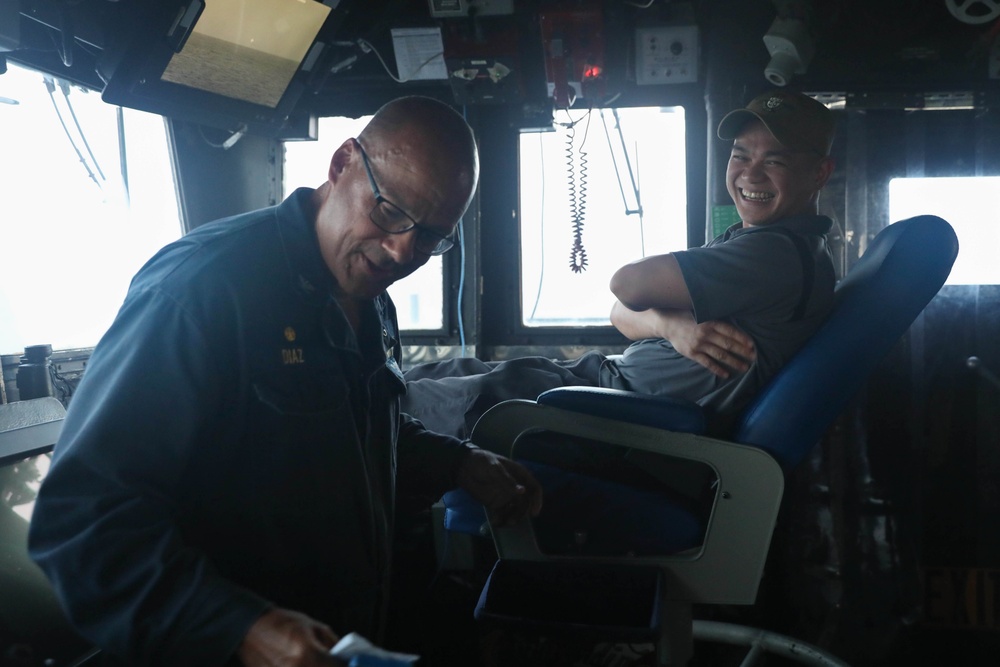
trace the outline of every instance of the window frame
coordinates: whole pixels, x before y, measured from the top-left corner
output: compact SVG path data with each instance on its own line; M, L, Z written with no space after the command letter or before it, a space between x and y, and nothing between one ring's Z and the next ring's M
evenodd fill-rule
M483 108L476 127L481 161L482 222L480 232L483 247L480 344L485 358L506 357L509 348L512 356L537 350L541 353L563 355L564 350L580 347L613 351L623 349L629 341L611 325L583 327L565 326L526 326L522 324L520 236L519 143L520 129L510 122L502 109ZM706 153L707 117L703 98L693 87L681 86L672 94L641 90L634 95L624 96L615 102L615 107L668 106L684 106L685 126L687 217L687 246L703 245L706 234L706 198L705 177L708 157ZM572 356L577 350L573 349L564 356Z
M52 122L45 120L51 105L23 89L25 103L10 105L33 117L23 125L12 120L14 130L44 139L32 146L32 154L12 152L25 158L16 162L18 176L28 176L18 197L11 197L12 220L25 219L16 210L36 185L49 196L57 186L62 199L45 209L45 221L55 228L36 225L50 236L40 243L17 241L19 234L33 227L26 221L10 230L7 241L22 244L17 254L34 262L31 271L68 276L80 257L87 257L93 268L83 274L85 279L63 283L44 292L11 285L11 293L22 292L9 311L12 330L26 329L11 337L10 347L49 344L55 353L88 354L113 322L135 272L164 245L184 236L184 213L179 205L172 139L162 117L106 103L96 90L46 71L33 64L12 58L9 64L19 70L18 76L37 76L39 89L49 80L49 95L59 111ZM104 203L95 206L92 197L82 197L76 188L80 183L99 188ZM40 158L47 160L42 177L36 174L31 162ZM32 215L42 215L37 205L44 194L33 194L35 204L28 204ZM44 307L19 310L25 296ZM60 324L51 324L37 310L58 314ZM3 348L2 356L17 356L19 350ZM45 131L30 128L41 121L50 125ZM43 115L30 106L35 101L45 107ZM74 202L72 211L59 209L67 200ZM168 173L173 190L161 188ZM16 263L7 268L14 273L24 272ZM166 161L148 159L150 155L165 156Z

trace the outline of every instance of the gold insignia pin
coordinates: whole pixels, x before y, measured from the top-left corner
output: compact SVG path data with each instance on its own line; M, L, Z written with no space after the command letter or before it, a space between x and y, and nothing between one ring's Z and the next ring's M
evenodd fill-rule
M296 333L294 329L289 326L284 329L284 336L287 341L290 342L294 341L296 338Z

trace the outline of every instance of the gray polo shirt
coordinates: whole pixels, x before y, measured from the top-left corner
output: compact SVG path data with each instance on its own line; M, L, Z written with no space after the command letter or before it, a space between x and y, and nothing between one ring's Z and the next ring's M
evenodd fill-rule
M601 384L649 394L667 395L695 401L710 410L713 432L727 432L732 421L753 396L820 326L832 308L835 273L825 237L833 222L825 216L802 215L785 218L764 227L742 228L738 223L705 246L674 253L691 296L697 322L724 319L753 337L758 357L749 370L723 380L699 364L681 355L664 338L635 341L620 357L608 360Z

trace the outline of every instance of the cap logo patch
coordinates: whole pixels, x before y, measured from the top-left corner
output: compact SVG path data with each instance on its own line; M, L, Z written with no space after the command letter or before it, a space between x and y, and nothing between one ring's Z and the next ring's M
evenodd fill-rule
M766 101L765 106L769 111L773 111L777 109L781 106L783 102L782 98L777 96L773 96Z

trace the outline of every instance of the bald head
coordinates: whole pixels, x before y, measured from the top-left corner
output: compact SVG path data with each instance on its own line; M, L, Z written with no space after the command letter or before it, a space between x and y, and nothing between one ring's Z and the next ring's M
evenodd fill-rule
M427 262L434 251L447 248L478 184L478 155L472 130L460 115L445 104L426 97L404 97L384 105L357 137L345 140L332 154L326 181L314 191L315 224L322 257L339 286L341 307L350 310L353 301L371 299Z
M453 191L454 205L459 206L458 217L465 212L478 183L479 168L478 153L473 132L462 116L449 106L435 99L421 96L408 96L391 101L379 109L358 137L370 154L387 158L404 157L414 161L432 177L443 179Z

